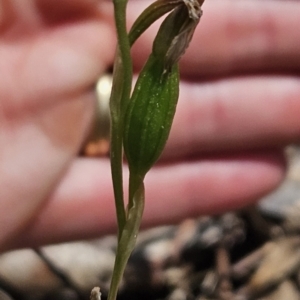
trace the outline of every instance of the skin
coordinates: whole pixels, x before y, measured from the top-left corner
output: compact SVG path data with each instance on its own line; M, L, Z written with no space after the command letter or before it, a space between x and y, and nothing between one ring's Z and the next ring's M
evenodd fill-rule
M90 0L0 0L0 71L0 144L0 249L4 250L83 238L89 238L116 231L116 224L108 158L79 158L77 155L90 126L95 100L93 87L97 79L113 61L115 37L110 3ZM143 227L178 222L184 218L217 213L250 205L272 190L285 178L284 147L300 138L300 79L300 32L294 28L300 28L300 3L296 1L214 0L203 4L204 14L190 47L182 61L182 82L178 110L168 145L159 163L146 177L146 205ZM134 65L136 70L140 68L150 47L155 31L155 25L133 48ZM132 22L142 7L139 3L131 1L128 20Z

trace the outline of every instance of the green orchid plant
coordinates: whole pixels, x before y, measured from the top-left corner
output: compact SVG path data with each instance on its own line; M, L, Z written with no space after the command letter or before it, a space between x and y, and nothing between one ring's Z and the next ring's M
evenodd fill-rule
M118 43L114 65L113 82L110 104L111 118L111 167L118 227L118 244L115 263L108 300L116 300L118 287L122 278L127 262L134 247L142 217L145 202L144 181L145 176L160 156L168 138L175 112L179 94L179 74L178 61L187 48L202 14L201 7L204 0L157 0L144 10L133 25L129 33L126 29L126 10L127 0L113 0ZM140 74L132 92L132 61L130 53L131 46L150 25L167 13L168 15L162 23L153 42L152 51ZM125 207L123 188L122 167L124 153L128 163L129 171L128 205Z

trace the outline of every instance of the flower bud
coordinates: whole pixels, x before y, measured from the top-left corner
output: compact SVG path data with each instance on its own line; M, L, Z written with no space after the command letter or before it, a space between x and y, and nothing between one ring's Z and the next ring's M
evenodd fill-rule
M124 144L124 150L129 165L130 171L134 172L143 178L159 157L164 147L168 137L174 116L179 93L179 74L177 65L173 66L172 70L165 74L163 66L152 54L140 75L137 82L131 99L129 103L125 117Z
M168 15L161 25L153 44L152 53L140 74L127 108L124 123L124 149L129 165L130 171L139 177L143 178L159 157L167 141L175 113L179 92L179 80L178 61L188 46L201 15L200 4L195 0L184 0L180 5L176 2L177 7ZM138 25L134 31L139 33L139 29L145 28L138 21Z

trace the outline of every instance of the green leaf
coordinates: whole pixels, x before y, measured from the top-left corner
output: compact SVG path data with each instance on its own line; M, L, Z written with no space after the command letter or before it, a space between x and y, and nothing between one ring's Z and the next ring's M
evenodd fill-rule
M141 14L136 20L132 26L129 33L129 39L131 46L136 41L143 32L157 20L165 14L173 9L177 6L181 4L182 4L182 0L174 0L170 1L162 0L157 0L145 9Z

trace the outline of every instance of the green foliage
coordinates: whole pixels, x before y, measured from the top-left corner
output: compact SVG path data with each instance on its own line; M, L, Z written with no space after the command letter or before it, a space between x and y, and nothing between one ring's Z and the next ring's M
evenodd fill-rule
M134 24L129 34L126 33L126 0L114 0L115 17L118 39L118 44L114 68L114 74L112 91L110 103L112 124L111 137L111 165L118 225L118 245L114 270L108 300L116 300L117 290L130 254L134 247L144 208L144 177L160 156L167 141L176 109L179 92L179 74L178 61L188 46L202 13L200 7L204 0L159 0L150 5L140 16ZM130 96L132 76L132 67L130 55L130 47L143 32L155 21L170 10L171 12L162 23L153 44L152 52L140 74L131 97ZM126 210L124 204L122 172L123 148L129 165L129 186L128 205Z

